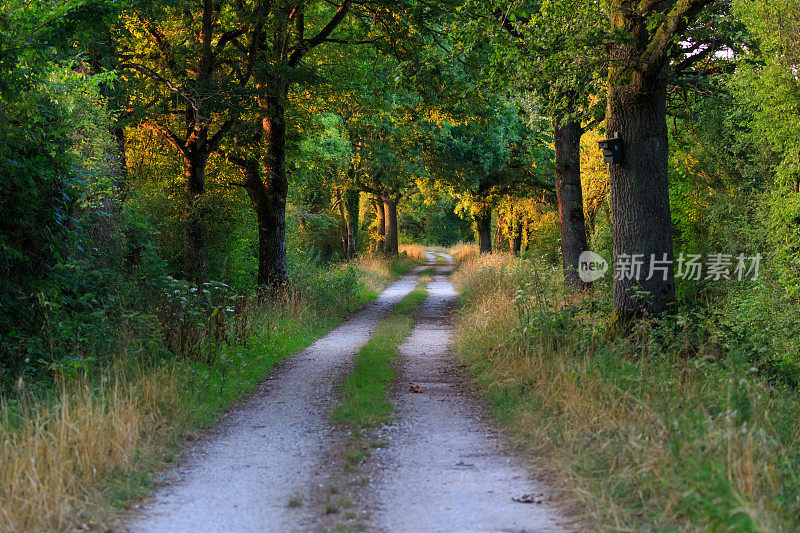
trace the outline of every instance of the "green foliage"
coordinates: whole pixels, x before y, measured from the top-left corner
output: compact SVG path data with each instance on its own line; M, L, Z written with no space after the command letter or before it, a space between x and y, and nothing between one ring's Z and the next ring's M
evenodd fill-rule
M759 0L741 0L734 3L737 15L742 19L758 41L758 48L751 51L750 61L743 63L730 81L738 99L752 111L752 128L779 154L780 162L777 168L777 174L782 183L789 185L800 183L800 143L800 125L800 92L798 88L798 66L800 62L800 48L796 42L800 26L795 15L800 6L796 0L782 0L775 2Z

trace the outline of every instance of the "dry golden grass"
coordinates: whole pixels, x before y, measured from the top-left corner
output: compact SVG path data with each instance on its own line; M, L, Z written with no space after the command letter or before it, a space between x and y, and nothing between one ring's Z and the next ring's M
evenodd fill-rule
M408 255L407 256L416 261L424 262L426 259L426 248L421 245L417 244L401 244L398 249L400 254L404 253Z
M664 344L655 339L665 331L656 324L646 324L631 337L611 343L604 342L600 329L594 335L590 322L558 317L557 309L575 304L574 297L559 296L557 288L547 290L547 306L533 309L549 319L533 325L524 344L521 339L519 288L532 279L531 263L497 254L462 261L454 279L469 301L456 328L458 352L477 374L479 382L503 418L509 421L517 438L555 469L557 483L579 514L598 530L631 531L664 528L693 531L712 529L746 531L791 530L800 497L793 467L800 438L796 397L751 376L748 364L741 372L664 352ZM559 276L540 272L544 284L557 284ZM714 346L690 346L691 353L712 353ZM528 295L537 289L534 283L525 291ZM669 350L682 344L679 336Z
M464 261L468 259L479 255L479 249L478 245L471 243L467 243L461 242L449 249L448 253L458 262Z
M23 399L13 413L4 405L0 412L0 531L62 530L82 522L87 503L87 493L103 479L127 469L133 462L142 441L152 437L153 428L180 415L179 385L169 367L152 373L142 374L132 380L112 379L107 385L95 388L84 382L63 387L55 402L47 403Z
M392 277L391 265L386 257L377 255L365 255L357 258L353 262L362 273L361 278L366 289L373 292L379 292L385 288Z

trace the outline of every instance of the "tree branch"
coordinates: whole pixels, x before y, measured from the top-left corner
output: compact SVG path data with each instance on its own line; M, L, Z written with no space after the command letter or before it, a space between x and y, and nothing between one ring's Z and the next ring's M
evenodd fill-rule
M670 49L674 44L675 38L688 28L689 24L694 21L695 16L706 6L716 0L678 0L677 2L666 16L666 20L657 28L639 61L639 71L647 78L657 77L666 63Z
M322 29L318 34L310 39L303 39L294 50L290 54L288 64L293 67L297 66L307 52L324 42L339 25L343 21L349 10L352 0L344 0L339 7L331 19Z
M145 123L147 127L159 133L175 148L186 157L188 153L186 146L186 141L181 139L166 125L155 119L151 119Z

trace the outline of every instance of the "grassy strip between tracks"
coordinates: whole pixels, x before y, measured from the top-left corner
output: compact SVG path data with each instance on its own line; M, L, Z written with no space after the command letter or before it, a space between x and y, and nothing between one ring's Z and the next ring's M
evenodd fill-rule
M388 445L387 440L376 437L377 427L391 421L394 409L389 400L389 391L395 376L393 364L399 357L399 346L411 332L414 326L413 312L427 297L426 283L422 280L395 308L390 316L377 326L371 338L359 352L354 361L354 368L340 388L341 402L332 414L333 421L346 427L347 436L329 458L331 464L341 464L343 469L328 469L326 483L314 498L322 516L323 531L361 531L368 527L370 515L367 507L362 500L364 493L361 489L370 481L358 471L360 466L368 457L371 449ZM301 505L301 499L295 497L289 502L290 506Z
M334 411L332 417L335 422L349 425L356 429L364 429L374 427L391 419L393 408L388 399L388 391L395 374L392 362L399 357L398 346L411 332L414 322L411 314L427 297L425 284L421 283L400 302L389 317L377 326L371 338L360 351L355 360L355 367L340 390L342 397L341 403Z

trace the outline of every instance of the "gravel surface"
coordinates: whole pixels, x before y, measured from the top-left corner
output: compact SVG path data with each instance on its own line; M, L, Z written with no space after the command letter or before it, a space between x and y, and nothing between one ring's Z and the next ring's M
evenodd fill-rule
M335 398L335 382L359 349L368 339L375 325L386 316L390 309L415 287L419 267L392 284L381 296L310 347L294 356L261 385L258 393L231 412L196 445L189 451L186 464L174 472L172 484L155 493L151 501L145 504L143 511L127 525L130 532L237 532L314 530L301 525L313 520L302 505L296 508L289 507L290 498L307 495L313 467L331 445L330 408Z
M386 531L445 532L488 531L520 532L527 531L563 531L559 523L563 521L554 508L548 505L545 491L526 471L519 461L504 448L502 438L493 431L480 404L474 397L466 376L449 357L452 311L457 297L448 275L452 267L440 266L428 286L429 296L416 315L416 327L400 348L403 360L399 367L401 373L392 400L396 407L396 422L383 433L390 441L389 447L376 451L373 458L377 472L374 523L376 529ZM512 498L527 500L532 503L517 503ZM429 262L436 262L435 254L429 254Z

